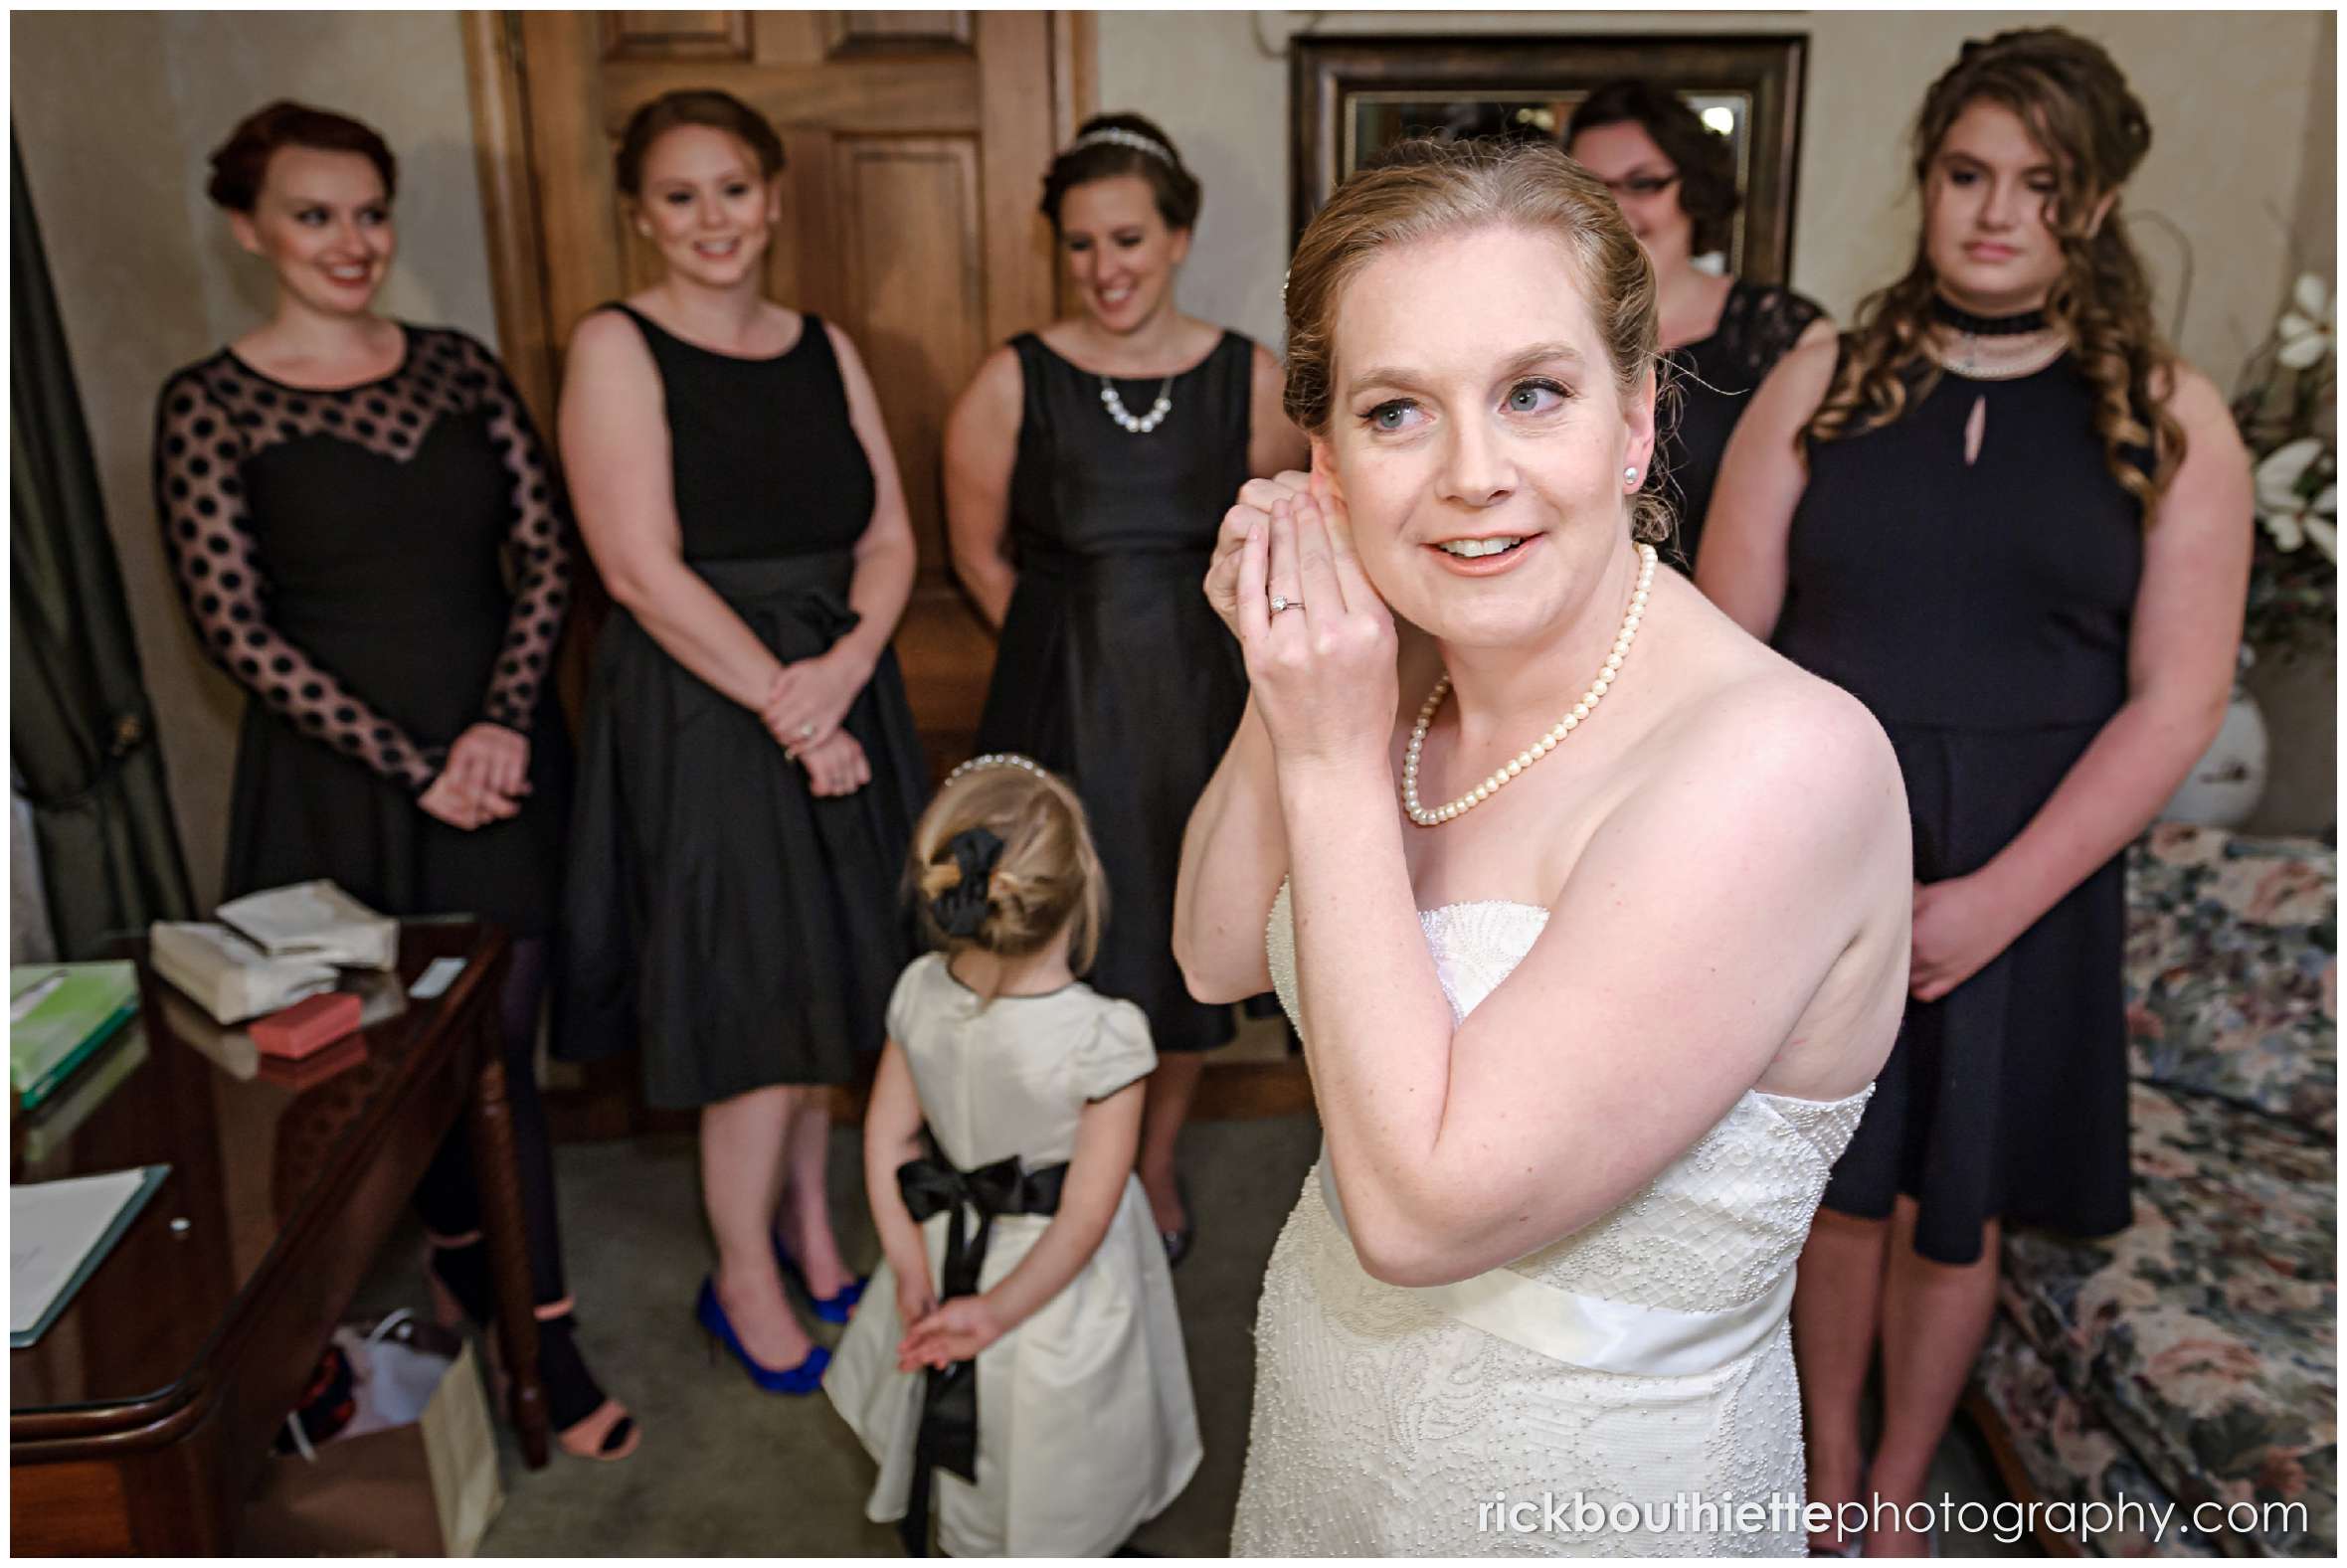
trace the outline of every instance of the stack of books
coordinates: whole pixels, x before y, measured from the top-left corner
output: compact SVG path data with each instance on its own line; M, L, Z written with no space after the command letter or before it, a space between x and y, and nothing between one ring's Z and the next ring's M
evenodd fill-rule
M338 966L375 970L391 970L397 959L398 923L366 908L329 881L314 881L247 896L220 907L218 923L156 923L150 930L150 955L155 970L222 1024L238 1024L275 1011L335 987Z

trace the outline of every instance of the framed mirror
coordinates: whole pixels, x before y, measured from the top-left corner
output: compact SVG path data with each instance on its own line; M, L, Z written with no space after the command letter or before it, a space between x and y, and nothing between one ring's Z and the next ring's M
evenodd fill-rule
M1593 88L1620 78L1643 78L1677 92L1732 145L1742 198L1727 252L1712 263L1758 283L1783 283L1788 277L1806 39L1801 36L1624 38L1443 36L1431 38L1307 37L1292 40L1292 179L1294 232L1298 236L1340 180L1393 142L1418 133L1457 138L1492 135L1561 140L1574 108Z

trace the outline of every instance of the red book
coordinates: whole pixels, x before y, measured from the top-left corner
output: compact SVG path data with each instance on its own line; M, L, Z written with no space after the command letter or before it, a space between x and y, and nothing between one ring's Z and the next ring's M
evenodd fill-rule
M249 1024L249 1032L259 1052L286 1059L301 1059L358 1029L363 1005L357 995L339 991L316 994Z
M291 1090L298 1094L371 1059L363 1034L353 1033L300 1059L289 1059L265 1054L259 1057L255 1074L256 1080Z

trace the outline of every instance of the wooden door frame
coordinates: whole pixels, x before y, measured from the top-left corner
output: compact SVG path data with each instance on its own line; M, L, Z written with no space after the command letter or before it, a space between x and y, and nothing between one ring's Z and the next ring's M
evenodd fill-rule
M477 169L499 341L504 363L541 428L552 431L561 352L548 312L543 247L532 196L532 152L525 68L516 13L472 10L459 13L467 67ZM1054 148L1065 145L1097 105L1097 31L1094 13L1082 11L1044 12L1050 34ZM989 213L1027 203L1039 171L1022 166L1012 178L988 160L983 198ZM1059 283L1054 265L1052 288L1056 300Z

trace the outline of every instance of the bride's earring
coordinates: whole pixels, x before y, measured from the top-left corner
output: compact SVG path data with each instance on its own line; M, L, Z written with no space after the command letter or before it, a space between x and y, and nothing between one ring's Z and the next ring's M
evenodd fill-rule
M1635 488L1637 483L1639 469L1634 465L1624 467L1624 480L1626 487Z

